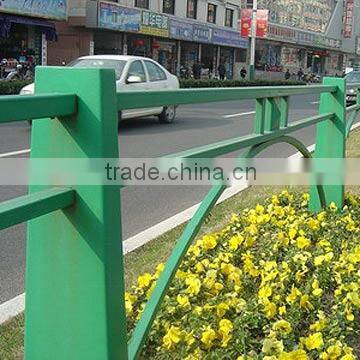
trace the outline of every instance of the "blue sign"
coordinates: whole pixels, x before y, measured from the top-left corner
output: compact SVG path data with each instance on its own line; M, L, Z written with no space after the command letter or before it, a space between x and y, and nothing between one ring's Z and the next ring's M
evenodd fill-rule
M0 2L0 11L1 11L23 15L37 16L39 17L61 19L66 19L67 15L67 0L40 0L36 1L32 0L4 0Z
M206 26L198 25L193 25L193 40L196 41L200 42L211 43L212 39L212 29Z
M138 32L140 29L141 17L141 13L138 9L123 7L117 5L104 2L99 2L99 26L105 28L121 31Z
M173 19L171 19L170 22L170 37L172 38L191 41L193 40L193 25L189 23L184 22Z
M212 39L213 43L221 45L226 45L245 49L248 48L248 39L246 38L241 37L239 33L234 31L230 31L221 29L213 29L213 34Z

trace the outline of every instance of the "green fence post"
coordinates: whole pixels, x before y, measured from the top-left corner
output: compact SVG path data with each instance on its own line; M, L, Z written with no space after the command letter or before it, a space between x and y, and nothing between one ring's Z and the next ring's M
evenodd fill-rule
M337 86L337 91L333 93L325 93L321 95L320 106L320 114L330 112L334 113L334 117L318 124L317 127L315 158L320 159L335 159L334 163L332 168L322 165L316 169L322 173L325 183L332 176L334 180L338 183L334 185L324 185L324 191L327 206L333 201L338 208L342 208L344 200L344 179L343 168L339 159L345 159L346 129L346 83L345 79L335 78L324 78L323 83L325 85ZM310 211L321 211L321 205L316 186L311 186L311 192Z
M126 316L125 317L120 207L120 192L118 187L97 185L89 186L75 185L76 195L76 202L73 207L44 216L30 222L28 226L26 290L26 315L25 356L27 360L80 360L127 359ZM106 69L44 68L36 70L36 93L69 93L78 95L78 114L72 118L34 120L32 132L32 158L118 158L117 121L115 78L114 71ZM44 187L31 184L30 192L38 191Z

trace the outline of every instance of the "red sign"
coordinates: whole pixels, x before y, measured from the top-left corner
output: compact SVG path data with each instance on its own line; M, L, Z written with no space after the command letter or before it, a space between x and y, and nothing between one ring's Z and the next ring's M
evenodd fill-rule
M347 0L346 3L345 7L344 22L344 38L351 38L352 36L353 31L354 13L354 0Z
M257 19L256 36L260 38L266 37L268 29L268 25L269 11L267 10L257 10Z
M241 36L244 37L248 37L251 35L252 17L252 9L242 9L241 12Z

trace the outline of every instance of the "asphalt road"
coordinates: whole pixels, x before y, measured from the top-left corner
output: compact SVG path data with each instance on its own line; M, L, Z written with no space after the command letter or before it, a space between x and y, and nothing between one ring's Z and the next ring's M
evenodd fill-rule
M176 122L170 125L160 125L156 118L130 120L121 124L119 128L119 140L120 152L123 157L149 157L172 153L198 146L238 136L249 134L253 128L253 114L242 114L254 111L254 101L243 101L187 106L179 108ZM123 223L123 238L126 239L170 217L199 202L206 195L207 188L203 186L138 186L123 189L121 195ZM0 304L16 296L24 291L25 249L26 244L25 224L0 231ZM30 140L31 130L26 123L0 124L0 155L6 153L30 148ZM290 122L316 114L318 109L316 96L297 97L291 98L290 113ZM0 202L26 193L26 187L16 186L2 186L0 190ZM267 151L267 156L278 157L284 157L293 154L294 150L286 145L277 145ZM314 143L315 128L305 128L293 135L308 145Z

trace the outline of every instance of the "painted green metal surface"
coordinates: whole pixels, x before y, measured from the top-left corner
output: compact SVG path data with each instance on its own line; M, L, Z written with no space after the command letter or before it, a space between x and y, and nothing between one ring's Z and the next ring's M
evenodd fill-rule
M188 150L174 154L168 155L168 157L187 158L209 158L216 157L240 150L250 146L253 146L279 137L304 128L332 118L333 114L329 112L291 123L288 127L279 129L279 130L271 132L266 132L263 134L254 134L222 141Z
M266 99L260 98L261 99L256 99L256 104L255 113L256 111L255 118L255 122L254 133L257 134L263 134L265 129L265 103Z
M76 196L76 204L71 208L55 212L29 222L28 230L26 274L26 301L25 356L27 360L75 360L127 359L126 320L124 302L124 291L119 188L110 186L75 186ZM33 122L31 157L36 158L67 158L119 158L117 136L117 118L114 71L106 69L81 69L60 67L58 68L38 68L36 72L36 88L38 93L64 92L77 94L78 100L77 114L70 122L68 118L47 119ZM38 186L30 185L30 194L43 189ZM56 183L56 169L48 169Z
M330 111L334 113L333 117L317 125L315 158L338 158L343 159L345 155L346 127L346 84L345 79L335 78L324 78L324 84L337 87L337 91L333 93L325 93L321 95L319 112L322 114ZM327 206L333 201L338 208L342 209L344 200L344 169L341 165L335 172L337 173L328 174L330 169L323 168L319 166L316 170L324 176L324 181L331 176L333 181L339 185L325 185L324 188L326 203ZM310 210L314 211L318 211L322 209L322 205L318 196L316 187L312 186L311 193ZM335 170L331 169L332 173Z
M228 88L194 89L187 89L145 92L128 92L118 93L118 110L135 109L139 108L140 103L142 108L172 105L194 104L215 102L228 101L234 101L254 99L278 97L286 96L301 95L320 94L326 92L336 92L336 86L316 85L310 86L293 86L287 87L283 86L269 87L250 87Z
M215 185L212 188L204 199L199 208L187 226L182 235L177 242L166 264L165 268L157 282L152 294L146 305L141 317L134 331L129 344L129 360L137 359L155 318L162 300L183 258L192 242L198 233L204 221L207 217L226 187L222 185Z
M309 151L306 146L294 137L286 136L281 136L281 137L256 145L250 148L242 157L246 159L250 159L254 158L267 148L280 143L286 143L294 147L301 153L303 157L308 159L312 158L312 154ZM326 206L325 194L323 185L319 184L316 187L322 208L325 208Z
M77 100L75 95L71 94L62 94L50 93L52 94L32 95L24 95L0 96L0 123L16 121L20 121L50 117L61 116L68 116L73 114L76 112Z
M184 256L206 218L225 189L225 185L214 185L179 239L128 344L124 300L124 272L122 250L120 206L120 187L104 186L75 186L71 189L54 188L57 176L56 169L48 169L50 177L55 181L47 187L30 184L30 194L0 205L0 229L31 219L28 229L26 284L26 320L25 355L27 360L94 359L137 359L168 288ZM115 158L119 156L117 138L117 110L162 106L252 99L256 100L256 114L253 134L223 141L170 155L167 158L213 158L250 147L243 158L253 158L269 146L282 142L292 145L306 157L312 156L303 144L287 134L317 124L316 158L344 158L346 137L360 109L360 91L356 106L345 108L345 83L343 79L326 78L323 85L310 86L180 90L176 91L134 92L116 94L114 71L103 69L45 68L37 69L36 80L37 96L0 97L0 122L16 121L41 118L32 125L32 158ZM320 115L289 123L289 96L321 93ZM343 201L343 174L339 168L339 186L314 186L311 190L311 210L316 211L333 201L341 208ZM346 112L352 114L346 123Z
M75 198L75 191L69 188L53 188L37 192L0 203L0 230L35 218L57 210L63 209L74 204Z

